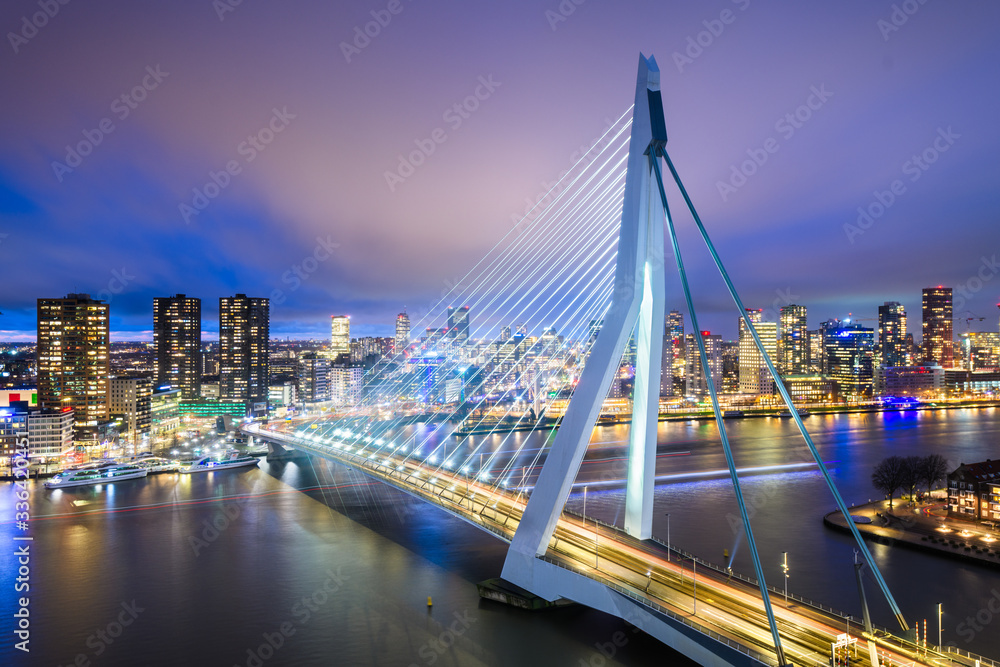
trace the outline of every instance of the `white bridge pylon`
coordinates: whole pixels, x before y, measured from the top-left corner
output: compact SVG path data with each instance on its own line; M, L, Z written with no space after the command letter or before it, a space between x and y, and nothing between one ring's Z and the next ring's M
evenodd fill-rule
M660 90L660 73L654 58L640 56L633 114L612 301L511 544L504 570L504 578L514 582L521 578L513 572L529 565L536 556L544 555L575 480L611 382L617 372L629 336L635 331L637 349L627 475L625 531L638 539L651 538L664 316L664 212L651 162L661 155L667 139Z

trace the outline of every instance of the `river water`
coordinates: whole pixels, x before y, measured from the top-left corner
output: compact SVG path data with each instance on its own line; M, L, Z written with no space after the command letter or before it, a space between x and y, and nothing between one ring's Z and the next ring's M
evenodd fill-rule
M1 665L348 665L642 665L683 664L668 648L602 613L575 607L530 614L479 600L474 583L500 574L506 545L439 510L326 461L310 460L198 475L160 475L97 489L51 491L31 482L29 531L15 526L15 488L7 482L0 489L0 603L3 607ZM790 591L860 617L851 538L823 527L821 519L835 505L791 421L770 418L726 421L738 467L756 469L743 474L743 491L754 509L751 520L769 583L781 589L781 552L788 552ZM875 497L869 481L872 466L885 456L940 453L953 465L1000 457L1000 411L988 409L816 416L805 421L849 505ZM752 574L747 546L733 526L737 510L714 423L707 421L661 423L654 533L665 541L669 522L671 543L712 562L725 563L724 548L732 554L734 570ZM1000 656L1000 621L989 608L1000 609L1000 570L884 545L870 545L892 591L910 622L927 619L932 641L936 641L936 604L944 604L944 641L990 656ZM620 477L627 426L598 428L569 506L581 510L587 485L587 515L621 524L623 492L609 480ZM30 654L16 650L13 614L18 608L16 549L28 543L30 556ZM893 628L893 617L869 574L865 583L875 622ZM540 436L519 435L531 449Z

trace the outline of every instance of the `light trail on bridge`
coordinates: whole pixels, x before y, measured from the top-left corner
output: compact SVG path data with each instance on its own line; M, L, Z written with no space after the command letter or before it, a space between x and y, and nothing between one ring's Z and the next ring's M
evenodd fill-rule
M647 605L703 632L715 633L756 653L768 664L775 664L767 619L754 582L698 559L696 597L693 570L684 566L692 557L653 541L639 541L616 528L563 511L546 555L549 561L593 579L619 586L645 601ZM429 467L396 453L367 454L362 443L351 443L310 433L309 437L266 430L252 424L242 429L262 439L334 461L433 504L510 543L526 505L527 496L523 491L484 484L473 476ZM775 612L785 652L796 665L827 666L832 644L846 632L851 619L795 597L788 603L774 595ZM891 665L975 664L975 660L960 655L925 649L891 636L887 631L878 630L872 638Z

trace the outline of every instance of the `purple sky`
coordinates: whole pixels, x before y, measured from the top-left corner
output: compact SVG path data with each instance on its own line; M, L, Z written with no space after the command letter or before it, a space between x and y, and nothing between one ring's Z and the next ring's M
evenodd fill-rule
M510 227L510 219L631 104L639 51L658 57L672 155L748 306L767 308L792 301L809 306L809 326L831 317L875 317L877 304L896 299L908 308L912 331L919 333L920 288L940 284L956 287L956 333L965 331L965 316L986 317L971 329L995 331L1000 297L1000 98L996 84L1000 47L1000 4L985 2L902 2L914 14L893 16L893 1L850 0L835 3L677 2L351 2L245 0L221 16L212 1L56 3L51 0L7 0L0 9L3 142L0 146L0 340L34 339L35 299L84 291L110 299L114 340L149 338L152 297L181 292L203 298L204 330L217 330L217 297L241 292L262 297L281 289L283 303L272 303L273 335L327 336L330 313L351 313L355 335L386 334L403 306L418 312L472 266ZM732 338L737 318L684 219L682 236L704 326ZM439 126L447 137L414 173L391 192L384 174ZM770 138L778 149L739 187L723 196L718 184ZM179 208L231 161L238 171L201 212L185 217ZM866 228L844 229L898 179L896 200ZM450 106L476 91L482 79L493 82L489 95L469 118L444 117ZM88 136L101 141L70 171L52 166ZM799 127L777 122L809 100L814 89L826 91ZM388 23L347 57L343 50L374 16ZM279 131L262 151L241 142L269 125ZM298 286L291 271L315 256L325 257ZM681 308L680 292L668 276L668 307ZM927 150L937 160L923 169L908 161ZM59 7L54 17L38 14L48 2ZM140 100L120 99L138 86Z

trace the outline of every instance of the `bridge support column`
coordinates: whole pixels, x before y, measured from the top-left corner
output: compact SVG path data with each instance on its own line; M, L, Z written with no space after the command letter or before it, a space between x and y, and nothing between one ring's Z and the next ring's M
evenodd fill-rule
M626 530L637 537L650 537L651 527L662 337L664 323L663 208L656 191L650 158L662 153L666 135L660 91L660 74L655 59L640 56L626 175L613 298L576 389L531 496L511 546L504 572L531 566L525 560L544 554L572 487L611 382L617 372L628 337L635 331L637 338L637 362L628 473Z

